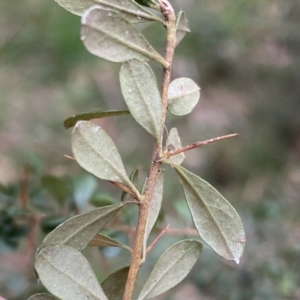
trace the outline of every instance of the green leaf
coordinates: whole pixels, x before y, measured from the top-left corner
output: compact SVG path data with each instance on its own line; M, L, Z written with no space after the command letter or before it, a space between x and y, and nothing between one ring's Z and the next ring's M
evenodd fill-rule
M125 249L131 252L132 251L130 247L111 238L105 235L101 234L98 233L89 243L88 245L90 246L103 247L117 247Z
M159 215L159 213L161 209L161 205L163 197L163 192L164 174L164 170L160 168L153 191L150 203L147 219L146 232L144 237L145 239L144 241L145 245L148 238L156 222Z
M109 300L122 300L128 275L129 270L129 266L122 268L113 273L106 278L101 285L103 290L107 296Z
M179 136L177 128L172 128L169 133L166 143L166 151L173 151L182 147L181 141ZM169 160L173 162L175 164L180 165L183 161L185 157L185 156L183 152L170 157Z
M243 226L239 216L235 210L225 198L214 188L208 183L194 174L179 166L172 165L179 176L190 211L197 230L202 239L216 251L221 256L229 260L234 260L238 263L243 252L245 241L245 234Z
M134 185L131 182L127 175L120 155L113 141L103 129L88 121L79 121L73 129L72 138L72 147L75 158L80 166L97 177L106 180L121 182L130 187L135 189Z
M53 230L44 240L40 248L40 249L49 246L58 244L63 245L67 245L75 248L79 250L83 250L95 236L106 224L120 209L126 205L126 203L119 203L117 204L108 206L95 209L86 213L81 214L73 217L69 219Z
M58 4L67 10L76 15L82 15L86 10L95 5L98 5L104 8L113 10L119 13L127 20L132 23L135 23L151 21L158 21L163 23L163 20L149 11L145 9L133 1L129 0L83 0L85 1L79 0L55 0Z
M178 14L176 22L176 45L178 45L183 38L184 38L186 34L190 32L189 26L188 25L188 21L186 15L184 11L180 11Z
M81 38L87 50L92 54L113 62L124 62L133 59L147 60L152 59L166 67L170 66L161 55L157 53L134 26L119 15L116 12L104 9L99 6L89 8L83 15L82 20Z
M57 298L56 298L51 295L42 293L38 293L38 294L33 295L29 298L27 299L30 300L57 300ZM1 296L0 298L1 300Z
M131 60L122 64L120 72L120 83L123 96L133 118L146 130L158 140L159 140L161 132L162 109L160 93L159 92L155 76L149 65L138 60Z
M65 181L62 179L58 177L51 175L46 175L41 178L42 185L51 195L51 196L61 204L63 204L66 200L69 195L70 195L70 191Z
M81 300L85 299L94 300L108 300L104 293L95 276L90 265L84 256L77 250L71 247L63 245L57 245L44 248L37 254L35 262L35 269L42 284L54 295L63 300Z
M137 188L138 184L138 175L139 171L137 167L136 169L133 170L129 177L130 180ZM121 201L125 201L131 198L132 196L130 195L124 191L123 191L121 195Z
M178 78L171 82L169 87L168 96L168 109L170 113L180 116L185 115L191 112L198 102L200 95L200 89L196 83L192 80L188 78Z
M127 110L110 110L108 111L98 111L83 113L71 116L64 121L64 125L66 129L73 127L76 123L77 121L84 120L88 121L89 120L107 117L113 116L126 115L130 114L131 113Z
M184 279L190 271L196 262L202 249L202 244L195 240L182 240L169 248L164 252L155 265L140 293L138 300L149 299L154 297L163 293L171 288L176 285Z

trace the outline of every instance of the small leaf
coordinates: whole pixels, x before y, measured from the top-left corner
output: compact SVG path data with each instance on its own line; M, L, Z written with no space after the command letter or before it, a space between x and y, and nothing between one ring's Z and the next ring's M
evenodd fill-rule
M155 76L149 65L138 60L130 60L130 61L123 63L120 72L120 80L122 93L125 101L134 119L146 130L158 140L160 138L161 130L162 110L161 99Z
M178 16L176 22L176 45L178 45L183 38L184 38L186 34L190 32L189 26L188 25L188 21L186 15L184 11L180 11L178 14Z
M195 240L182 240L169 248L164 252L155 265L144 286L137 300L150 299L154 297L163 293L171 288L176 285L184 279L190 271L196 262L202 249L202 244Z
M127 20L132 23L135 23L151 21L158 21L163 23L163 20L159 17L150 12L131 0L84 0L86 1L78 0L55 0L58 4L67 10L76 15L82 15L86 10L95 5L98 5L104 8L113 10L119 13Z
M84 120L88 121L89 120L107 117L113 116L126 115L130 114L131 113L127 110L111 110L107 111L99 111L83 113L71 116L64 121L64 127L67 129L72 127L75 126L76 122L79 121Z
M132 251L130 247L111 238L102 234L100 234L98 233L89 243L88 245L90 246L103 247L117 247L125 249L131 252Z
M82 21L81 38L87 50L91 53L104 59L114 62L124 62L133 59L147 60L152 59L166 67L170 66L169 65L162 56L155 51L152 47L132 24L127 21L114 11L104 9L99 6L94 6L89 9L83 14Z
M109 300L122 300L128 275L129 270L129 266L123 268L118 270L107 277L101 285L103 290L107 296Z
M44 248L37 254L35 262L35 269L43 285L54 295L63 300L81 300L85 299L96 300L108 300L104 293L95 276L90 265L84 256L77 250L71 247L63 245L57 245Z
M51 175L46 175L42 177L41 182L42 180L42 185L51 195L51 196L61 204L63 204L67 198L70 194L70 191L68 187L66 182L62 179L58 177Z
M29 299L28 297L28 300L56 300L58 299L53 296L48 294L41 293L37 293L39 294L32 295ZM1 300L1 296L0 299Z
M198 102L200 95L200 89L196 83L192 80L188 78L178 78L171 82L169 87L168 96L168 109L170 113L180 116L185 115L191 112Z
M177 149L182 147L181 141L179 136L177 128L172 128L169 133L166 143L166 151L173 151ZM185 157L184 153L180 153L170 157L169 160L173 162L175 164L180 165L183 161Z
M161 209L161 205L163 197L163 192L164 174L164 170L160 168L153 191L150 203L147 220L146 231L144 238L145 238L145 245L148 238L156 222L159 215L159 213Z
M139 171L137 167L136 169L133 170L129 177L130 180L137 188L138 184L138 175ZM121 195L121 201L125 201L129 199L127 198L133 197L131 196L127 193L124 190Z
M179 166L172 165L179 176L190 211L197 230L202 239L216 251L221 256L229 260L235 260L237 264L243 252L245 241L245 234L243 226L239 216L235 210L225 198L214 188L208 183L194 174Z
M103 129L87 121L79 121L73 129L72 138L72 147L74 155L79 165L83 168L97 177L106 180L121 182L130 187L134 187L127 175L121 158L116 146L112 140Z
M98 208L86 213L81 214L73 217L69 219L53 230L44 240L40 248L40 249L49 246L58 244L63 245L67 245L75 248L79 250L83 250L94 237L119 210L127 204L125 203L119 203L114 205Z

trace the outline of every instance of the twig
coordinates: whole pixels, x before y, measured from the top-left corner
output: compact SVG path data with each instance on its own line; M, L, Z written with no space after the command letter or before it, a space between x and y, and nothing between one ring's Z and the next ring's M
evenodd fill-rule
M138 220L130 267L124 293L123 300L131 300L136 279L142 262L144 242L144 237L146 228L148 213L153 191L161 164L158 160L161 156L163 147L162 146L163 133L166 115L168 96L168 92L171 76L171 68L175 49L176 31L176 17L173 9L168 0L158 0L161 11L165 18L165 25L167 33L165 60L169 66L167 68L164 64L161 95L162 103L161 136L159 140L155 141L153 150L152 159L147 181L144 192L140 200Z
M166 234L176 236L194 236L198 235L198 233L196 229L192 228L169 228ZM136 231L136 227L134 227L126 225L112 225L110 228L130 234L135 233ZM153 231L156 232L160 232L164 230L164 228L154 228Z
M146 251L147 255L149 253L160 239L168 230L170 226L170 224L168 224L160 233L152 242L147 248Z
M219 141L233 137L237 136L239 134L235 133L234 134L230 134L214 138L203 141L199 141L189 145L179 148L175 150L166 152L164 155L165 158L169 158L170 157L186 151L191 150L198 147L202 146Z

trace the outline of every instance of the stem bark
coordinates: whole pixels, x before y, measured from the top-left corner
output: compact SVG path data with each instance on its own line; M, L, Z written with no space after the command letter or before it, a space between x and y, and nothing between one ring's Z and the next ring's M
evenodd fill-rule
M163 136L163 130L166 118L167 105L168 101L168 90L171 77L171 69L174 53L176 42L176 17L173 9L168 0L159 0L161 11L165 18L165 25L167 33L167 36L165 52L165 60L169 65L168 67L164 67L163 72L162 88L161 92L162 106L162 126L161 137L159 141L155 141L153 151L151 164L145 189L139 204L139 211L138 220L130 267L123 297L123 300L131 300L139 269L143 261L144 241L144 237L146 229L149 206L161 163L160 159L163 154L162 146Z

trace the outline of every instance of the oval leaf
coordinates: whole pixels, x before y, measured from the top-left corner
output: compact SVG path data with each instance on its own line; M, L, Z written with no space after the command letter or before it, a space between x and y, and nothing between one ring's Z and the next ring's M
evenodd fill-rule
M180 11L178 14L176 22L176 44L177 46L180 42L190 30L188 25L188 21L186 15L184 11Z
M169 133L166 143L166 147L165 151L173 151L182 147L181 141L179 136L177 128L172 128ZM180 165L183 161L185 157L184 152L180 153L170 157L169 160L175 164Z
M44 240L40 248L41 249L45 247L58 244L63 245L67 245L75 248L79 250L83 250L95 236L106 224L120 209L126 205L126 203L121 203L112 205L95 209L95 210L75 216L69 219L53 230Z
M173 114L178 116L185 115L191 112L198 102L200 95L200 89L196 83L192 80L188 78L178 78L171 82L169 87L168 96L168 108L169 112Z
M125 249L131 252L132 252L131 248L128 246L113 239L109 237L102 234L97 234L89 243L88 245L90 246L103 247L117 247Z
M176 285L184 279L190 271L196 262L202 249L202 245L200 242L193 240L182 240L169 248L164 252L155 265L144 286L143 287L138 299L139 300L152 298L163 293L171 288Z
M127 175L119 153L113 141L103 129L88 121L79 121L73 129L72 138L72 148L75 158L80 166L97 177L106 180L121 182L133 188L133 185Z
M78 0L55 0L58 4L67 10L76 15L82 15L86 10L95 5L101 5L101 7L119 12L125 19L132 23L135 23L149 21L158 21L163 23L163 20L150 12L131 0L84 0L86 1Z
M160 63L168 68L168 64L163 57L158 54L139 32L136 28L114 11L104 9L99 6L93 6L84 13L82 17L82 21L81 38L85 46L90 53L113 62L124 62L133 59L147 60L152 59Z
M130 61L123 63L120 72L120 81L122 93L125 101L133 118L146 130L158 140L160 136L161 132L162 108L160 95L155 77L149 65L138 60L130 60Z
M42 284L54 295L63 300L81 300L85 299L96 300L108 300L104 293L95 276L90 265L84 256L77 250L71 247L63 245L57 245L44 248L37 254L35 262L35 269Z
M126 115L130 114L131 113L127 110L110 110L108 111L99 111L83 113L71 116L64 121L64 127L67 129L73 127L77 122L78 121L84 120L88 121L89 120L107 117L113 116Z
M147 220L146 231L144 238L145 240L145 245L148 238L152 229L156 222L159 215L159 213L161 209L161 205L163 197L163 192L164 174L164 170L160 169L160 170L157 177L150 203Z
M38 294L33 295L29 298L27 299L29 300L56 300L58 299L48 294L40 293ZM1 300L1 296L0 299Z
M245 241L245 232L240 218L236 211L224 197L214 188L208 183L194 174L179 166L174 165L173 167L179 176L190 211L196 228L201 238L217 252L221 256L229 260L234 260L238 263L243 252Z
M122 300L128 275L129 270L129 266L123 268L118 270L107 277L101 285L103 290L109 299L110 300Z

